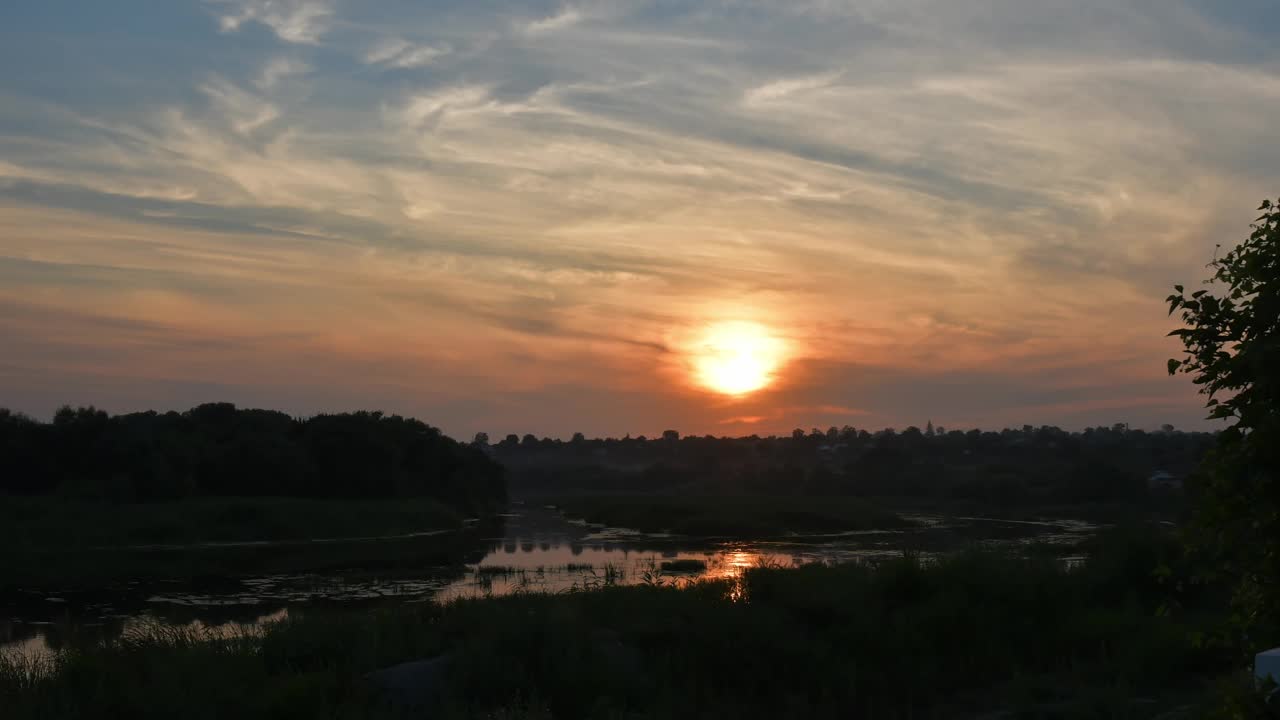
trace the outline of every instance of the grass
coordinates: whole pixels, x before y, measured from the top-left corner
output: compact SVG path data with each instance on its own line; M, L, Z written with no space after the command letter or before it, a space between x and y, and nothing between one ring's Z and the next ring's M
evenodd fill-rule
M92 590L115 582L231 578L285 572L307 572L343 568L377 569L459 563L476 542L467 532L448 532L437 537L412 535L463 528L462 518L450 508L423 498L392 501L334 501L269 498L208 499L146 504L100 504L49 498L5 498L0 504L0 589ZM367 538L387 536L392 539L372 541Z
M362 612L300 612L256 637L215 638L158 629L117 641L66 650L46 667L0 661L0 703L9 718L391 717L392 713L362 678L366 672L405 661L447 655L453 662L428 717L551 718L955 718L1007 711L1018 717L1149 717L1205 699L1210 681L1231 671L1233 659L1192 643L1193 635L1218 619L1190 609L1161 615L1162 592L1131 571L1151 555L1141 547L1129 559L1068 570L1052 561L971 552L924 565L910 558L876 564L753 569L736 586L726 582L631 586L551 595L529 593Z
M744 537L774 537L790 534L815 534L905 527L911 524L897 515L856 499L794 496L718 496L613 495L578 497L561 500L557 505L567 515L610 526L630 528L646 532L665 532L694 536L734 535Z

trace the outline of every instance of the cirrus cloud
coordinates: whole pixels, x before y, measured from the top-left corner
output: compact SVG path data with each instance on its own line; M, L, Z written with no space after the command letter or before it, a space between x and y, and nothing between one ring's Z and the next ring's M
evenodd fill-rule
M1200 413L1193 387L1160 374L1171 347L1161 298L1167 285L1199 277L1215 243L1243 237L1252 206L1277 188L1280 157L1270 119L1280 115L1280 28L1270 15L1201 1L1092 0L1067 7L1046 0L851 2L433 3L391 5L298 0L230 0L164 10L177 35L151 51L127 26L66 46L63 56L21 34L35 19L14 11L0 26L0 60L17 69L0 83L0 305L33 320L6 319L8 346L0 393L39 415L68 400L125 409L215 396L304 410L364 403L427 416L450 431L652 433L662 429L781 432L856 416L858 424L1197 423ZM679 341L703 322L745 319L774 326L799 351L776 385L752 398L720 401L691 388Z

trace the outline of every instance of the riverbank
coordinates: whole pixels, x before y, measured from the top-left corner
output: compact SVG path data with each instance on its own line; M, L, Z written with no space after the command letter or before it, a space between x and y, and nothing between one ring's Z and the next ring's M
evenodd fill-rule
M345 501L280 498L221 498L149 503L94 503L44 497L40 498L6 498L0 505L0 590L23 588L93 588L125 581L137 583L192 578L232 578L283 572L302 572L335 567L381 567L388 562L444 564L460 562L457 532L464 527L463 518L453 509L429 499Z
M378 500L329 500L290 498L216 498L140 503L91 502L51 497L5 497L0 504L0 543L22 547L77 549L158 545L185 545L255 541L277 541L401 534L460 527L463 519L457 511L435 500L417 498Z
M1127 551L1111 548L1112 561L1070 570L1058 562L987 553L967 553L923 564L911 558L867 564L749 569L739 581L673 582L555 594L528 594L415 605L370 612L301 611L255 635L219 639L168 628L65 651L46 664L0 664L0 703L15 717L394 717L366 673L407 661L444 657L424 682L432 717L556 718L601 717L736 717L740 718L963 717L1003 711L1055 716L1153 717L1207 698L1212 680L1231 671L1231 659L1193 642L1194 634L1213 627L1218 618L1200 612L1197 597L1182 597L1180 613L1158 614L1170 593L1142 570L1165 551L1159 542L1142 541Z
M647 534L571 521L544 503L516 503L494 521L466 524L463 530L410 538L316 543L299 542L139 553L125 559L140 564L147 581L66 584L66 559L45 563L23 560L37 571L60 573L54 582L10 592L0 589L0 649L22 643L26 654L42 655L61 646L67 634L110 637L150 620L181 626L194 620L212 626L232 621L251 623L275 610L303 610L313 606L355 608L532 591L554 593L613 584L638 584L654 577L678 574L682 579L729 580L758 565L784 566L872 561L912 554L925 559L981 546L1052 559L1107 556L1106 547L1093 551L1079 547L1099 530L1087 524L1010 523L1002 520L956 521L943 517L917 516L918 525L904 529L760 539ZM110 562L84 561L86 577L119 570L121 559ZM693 560L706 568L694 573Z
M1023 506L1012 504L1003 505L962 498L925 498L884 495L860 497L863 501L874 506L905 515L939 515L953 517L997 517L1012 521L1051 521L1060 520L1085 521L1100 525L1117 525L1147 523L1182 523L1190 512L1184 496L1177 494L1167 494L1129 501L1106 501L1046 504Z
M651 533L670 533L689 536L733 536L757 538L779 537L794 534L832 533L895 529L909 527L913 524L894 513L857 499L840 497L749 495L650 495L631 495L566 496L548 500L568 516L593 523Z

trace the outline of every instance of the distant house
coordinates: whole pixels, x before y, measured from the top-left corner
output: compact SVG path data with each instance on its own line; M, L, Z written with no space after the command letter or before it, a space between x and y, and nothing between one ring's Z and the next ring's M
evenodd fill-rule
M1182 479L1166 471L1161 470L1154 473L1146 480L1149 490L1170 491L1180 491L1183 486Z

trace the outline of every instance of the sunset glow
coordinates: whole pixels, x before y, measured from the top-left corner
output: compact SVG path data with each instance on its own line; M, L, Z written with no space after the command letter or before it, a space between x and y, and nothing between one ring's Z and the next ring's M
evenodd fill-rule
M697 346L693 359L696 380L703 387L725 395L742 396L764 388L773 381L775 373L783 361L784 344L764 326L749 322L728 322L709 326Z
M1222 714L1267 703L1251 693L1274 643L1280 580L1274 461L1280 230L1280 0L453 0L74 0L0 3L0 470L0 537L20 540L0 576L0 693L12 719L92 715L189 717L216 686L238 686L218 716L256 716L286 700L310 715L448 714L738 718L1043 714ZM1110 555L1166 546L1191 518L1214 583L1180 619L1111 601L1146 592L1158 558L1117 568ZM1228 653L1164 642L1175 634L1212 632L1224 616L1254 618ZM1138 700L1114 692L1116 672L1136 677L1148 656L1109 649L1169 650ZM1065 653L1080 691L1027 694L1025 678L1048 687ZM369 627L400 632L388 652L362 638ZM1088 643L1058 636L1046 619L1086 630ZM1118 539L1097 519L1140 519ZM267 667L262 655L307 658L303 667ZM902 577L929 592L899 592Z
M1200 275L1217 245L1248 235L1245 217L1277 179L1280 156L1268 118L1280 116L1280 27L1262 2L1189 2L1158 12L1135 0L1077 6L1040 0L1006 1L999 12L954 1L727 3L362 3L343 0L215 0L144 4L7 3L0 17L0 261L0 400L9 408L47 419L65 402L121 411L187 408L213 399L304 414L365 407L424 418L463 438L480 431L566 437L589 428L603 436L663 432L789 434L795 427L959 425L1205 427L1195 385L1162 371L1177 346L1163 300L1172 282Z

